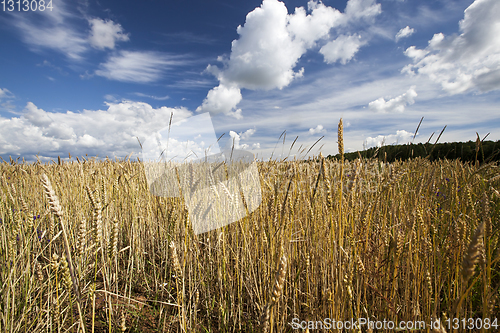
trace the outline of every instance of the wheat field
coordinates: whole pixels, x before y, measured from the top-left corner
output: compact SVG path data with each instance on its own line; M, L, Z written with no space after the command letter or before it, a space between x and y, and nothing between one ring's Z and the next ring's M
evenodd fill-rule
M236 223L199 235L193 233L186 208L181 198L155 197L150 192L141 162L82 159L48 164L0 163L0 332L312 332L326 318L341 320L368 318L373 321L430 321L439 317L443 326L419 330L429 332L469 332L467 328L450 329L445 323L456 318L480 318L484 328L471 331L495 332L493 319L499 316L499 262L500 170L496 164L473 165L449 160L433 162L421 158L388 164L375 159L360 159L353 162L329 160L320 155L305 161L272 160L258 163L263 200L259 208ZM362 326L354 332L390 331ZM338 150L343 151L341 125ZM294 319L308 326L293 327Z

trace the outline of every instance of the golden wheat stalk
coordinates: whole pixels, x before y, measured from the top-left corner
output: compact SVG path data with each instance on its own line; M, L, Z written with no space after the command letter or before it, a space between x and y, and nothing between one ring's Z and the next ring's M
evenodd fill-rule
M171 248L172 254L172 258L174 270L177 275L178 278L182 278L182 270L175 243L172 240L169 246Z
M343 162L344 153L344 149L343 132L343 120L341 117L340 120L338 124L338 151L341 156Z
M483 239L484 233L484 221L477 228L470 243L462 264L462 273L465 284L467 282L474 272L475 267L478 262L482 259L482 255L484 251Z
M260 323L261 321L261 329L263 333L267 332L269 328L270 314L272 309L275 305L279 299L282 293L284 285L287 265L286 255L282 255L279 266L274 283L270 301L264 308L262 313Z
M81 305L81 299L79 290L75 275L71 254L68 237L65 225L63 218L63 212L58 199L53 189L50 181L45 173L42 176L42 184L44 188L46 194L49 200L49 203L51 210L59 219L63 235L64 243L65 247L66 257L68 264L74 292L77 298L77 305L79 313L81 328L84 333L85 331L85 325L82 312Z

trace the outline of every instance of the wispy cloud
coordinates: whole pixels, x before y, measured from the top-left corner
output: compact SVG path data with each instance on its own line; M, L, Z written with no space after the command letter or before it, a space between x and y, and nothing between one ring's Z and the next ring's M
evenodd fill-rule
M111 94L106 94L105 96L104 94L104 99L109 102L114 102L114 103L118 102L118 98L115 96Z
M154 82L160 80L167 70L175 66L181 66L187 64L185 57L177 56L156 52L132 51L121 51L116 54L109 57L105 63L100 64L100 69L96 70L94 74L113 80L126 82L145 83Z
M213 80L203 79L189 79L185 78L177 81L173 84L166 85L169 87L176 88L193 88L208 87L213 86Z
M142 93L138 92L132 93L137 96L144 97L156 100L166 100L170 98L168 95L164 96L159 96L149 95Z
M54 1L53 11L41 11L27 15L16 15L12 22L15 27L19 30L24 41L33 50L38 50L46 48L54 50L66 55L69 59L76 60L81 60L83 55L88 49L88 42L86 34L81 32L74 21L75 17L67 10L63 1Z
M128 34L125 33L121 25L111 20L105 20L98 18L87 18L86 15L77 14L72 12L68 3L63 0L52 0L53 4L53 10L38 11L19 15L12 14L10 18L12 24L19 32L25 43L34 51L39 51L45 49L53 50L63 54L70 60L75 61L82 61L85 54L91 47L102 50L115 48L116 42L129 40Z
M36 65L39 67L46 67L51 68L58 72L58 73L62 75L66 75L69 74L65 71L59 66L55 65L49 61L47 60L45 60L41 63Z
M206 35L200 35L185 31L181 31L183 32L167 33L161 34L168 39L169 43L180 43L207 44L212 44L217 42L218 40Z
M344 19L346 23L349 23L358 20L362 20L373 21L374 18L382 12L380 3L379 5L373 0L348 0L345 11L345 17Z
M4 88L0 88L0 102L3 99L9 99L14 97L14 96L8 89Z
M12 101L15 97L15 95L5 88L0 88L0 111L6 111L10 112L14 110L16 108L15 107L12 103Z

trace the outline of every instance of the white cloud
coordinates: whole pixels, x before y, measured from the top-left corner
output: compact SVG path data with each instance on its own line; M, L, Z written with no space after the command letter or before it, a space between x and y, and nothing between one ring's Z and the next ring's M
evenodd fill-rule
M62 113L47 112L30 102L25 107L22 116L9 119L0 117L0 155L15 155L19 154L32 159L39 153L46 157L53 157L70 153L75 156L90 155L125 157L132 152L140 152L140 148L136 137L143 141L150 134L168 126L171 112L175 113L172 120L177 121L190 117L192 113L184 108L176 108L162 107L155 109L146 103L125 101L118 103L104 103L108 106L106 110L85 110L79 114L69 111Z
M230 149L234 146L235 149L249 149L250 145L248 144L240 144L240 141L245 141L249 139L255 132L257 130L253 129L248 129L247 131L243 132L237 133L233 131L229 131L229 135L230 137L227 142L226 147L226 149ZM251 149L256 149L260 148L260 143L254 143L251 147L253 148Z
M104 98L106 101L113 102L118 102L117 98L114 95L110 94L106 94L105 96L104 94Z
M165 71L171 67L185 64L185 61L179 59L179 57L174 57L166 54L155 52L127 51L122 51L112 56L104 63L100 64L100 69L95 71L95 74L113 80L128 82L143 83L155 82L160 79Z
M15 106L12 102L15 96L8 89L4 88L0 88L0 110L3 110L11 112L15 110Z
M341 35L336 39L329 42L320 49L320 53L324 56L326 62L330 64L340 60L341 64L345 64L351 60L357 52L362 44L361 40L361 36L351 36Z
M123 30L120 24L115 23L110 20L104 20L97 18L88 20L91 28L89 36L89 41L91 45L95 48L103 50L106 48L113 49L115 48L115 42L120 41L128 41L129 39L128 34L124 34Z
M163 96L159 96L149 95L142 93L138 92L132 93L137 96L150 98L156 100L166 100L170 98L168 95Z
M249 129L243 133L240 133L241 138L242 140L246 140L254 134L255 134L256 130L257 129Z
M167 85L167 87L184 88L192 89L193 88L206 88L212 86L213 86L213 80L205 79L194 79L184 78Z
M343 21L343 14L334 8L325 6L321 3L309 1L308 6L308 10L312 13L308 15L303 7L299 7L295 9L295 13L288 15L288 23L287 30L295 40L300 41L304 43L304 47L309 48L313 46L315 42L327 36L332 28L341 25Z
M411 36L414 32L415 31L414 29L409 27L410 26L406 26L406 27L401 29L397 34L396 33L395 39L397 43L400 39L405 38Z
M3 99L9 99L14 97L14 96L8 89L4 88L0 88L0 100Z
M313 135L315 134L324 133L327 131L325 130L324 129L322 125L317 125L317 127L315 128L310 128L309 130L309 134Z
M121 25L109 20L103 20L98 18L86 19L71 12L64 0L52 0L53 4L52 10L38 11L32 12L27 15L15 15L11 14L11 22L19 31L25 43L33 50L37 50L43 48L51 49L63 54L68 58L74 61L81 61L85 52L91 47L103 50L107 48L113 49L117 41L126 41L130 38L123 31ZM90 30L82 29L82 25L85 21L90 26Z
M41 109L37 108L33 103L29 102L24 110L24 118L28 120L29 122L35 126L40 127L47 127L52 123L55 121L50 117L50 114Z
M88 134L84 134L84 135L79 137L77 140L77 144L82 148L94 148L99 147L104 145L104 142L101 140L99 140L92 136Z
M415 60L419 60L426 56L429 52L425 50L417 49L415 46L411 46L404 51L405 55ZM411 65L410 67L405 67L408 68L406 69L411 71Z
M215 114L220 113L224 113L228 115L234 114L237 119L241 118L241 110L234 111L234 109L239 102L241 101L242 97L240 89L234 86L230 87L226 87L224 84L220 84L220 85L214 88L209 91L206 99L204 100L202 105L197 108L196 112L209 112Z
M240 135L233 131L229 131L230 139L228 142L228 146L227 147L229 148L234 146L235 149L248 149L248 144L240 144L241 137L240 136Z
M415 97L417 97L417 94L415 90L415 86L412 86L408 91L401 95L391 99L387 101L382 97L376 100L369 103L369 108L375 111L385 113L398 112L402 113L407 105L411 105L415 103Z
M379 135L376 137L367 137L365 141L365 145L366 149L373 147L380 147L383 145L401 144L405 144L410 141L414 134L403 130L398 130L396 134L386 135L388 136Z
M327 6L320 2L312 0L308 2L308 15L303 7L295 8L294 14L289 14L285 4L277 0L263 0L262 5L247 14L245 24L236 28L240 38L232 42L231 53L228 58L218 57L223 64L222 69L212 65L207 66L207 71L217 77L220 82L219 86L210 91L197 112L209 111L213 113L223 113L231 115L235 112L242 113L239 109L235 111L237 105L241 100L241 89L261 90L282 89L287 86L295 79L304 76L304 68L295 70L298 61L305 53L319 42L330 38L330 33L333 28L341 26L345 28L350 24L361 19L368 20L380 13L380 5L371 0L349 0L344 14L335 9ZM341 35L337 40L322 49L325 56L325 61L330 63L340 59L344 64L352 58L362 44L357 37ZM228 103L226 94L221 93L229 89L233 90L231 96L239 97L231 99L232 103Z
M409 73L426 75L435 82L441 84L443 90L451 94L457 94L476 89L483 92L500 89L500 38L500 26L499 22L500 12L500 2L496 0L476 0L464 11L464 19L459 22L460 34L446 37L441 33L434 35L425 49L419 50L414 47L408 48L405 54L413 60L413 64L407 66L401 71Z
M18 28L22 35L23 40L34 50L41 48L49 48L64 54L69 58L73 60L82 60L82 54L88 50L88 42L84 34L68 22L72 16L65 8L64 3L54 4L53 12L49 11L37 12L38 16L34 19L24 15L17 15L12 22Z
M240 39L232 41L232 51L224 71L219 72L219 80L224 84L236 84L241 88L270 90L276 88L281 89L289 84L300 73L293 70L299 58L305 51L305 46L300 38L294 40L291 33L287 30L288 20L288 11L284 4L276 0L264 0L261 6L248 14L245 25L237 28Z
M351 20L349 21L355 20L366 19L370 20L381 13L381 5L376 3L375 0L348 0L345 11L346 16L346 20Z
M237 119L241 119L243 118L242 111L241 109L237 109L226 113L226 115L233 117Z

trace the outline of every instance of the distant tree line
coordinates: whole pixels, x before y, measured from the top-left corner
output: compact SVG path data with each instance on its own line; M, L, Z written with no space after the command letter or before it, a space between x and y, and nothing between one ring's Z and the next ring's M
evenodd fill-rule
M363 158L376 158L382 161L391 162L398 160L405 160L418 157L427 158L431 161L442 159L459 159L464 162L470 162L475 163L476 159L479 163L496 161L500 161L500 140L496 141L478 141L443 143L432 144L430 143L421 144L391 145L379 147L375 147L361 151L346 153L344 155L344 159L351 161L361 156ZM340 154L335 155L329 155L328 158L340 159Z

